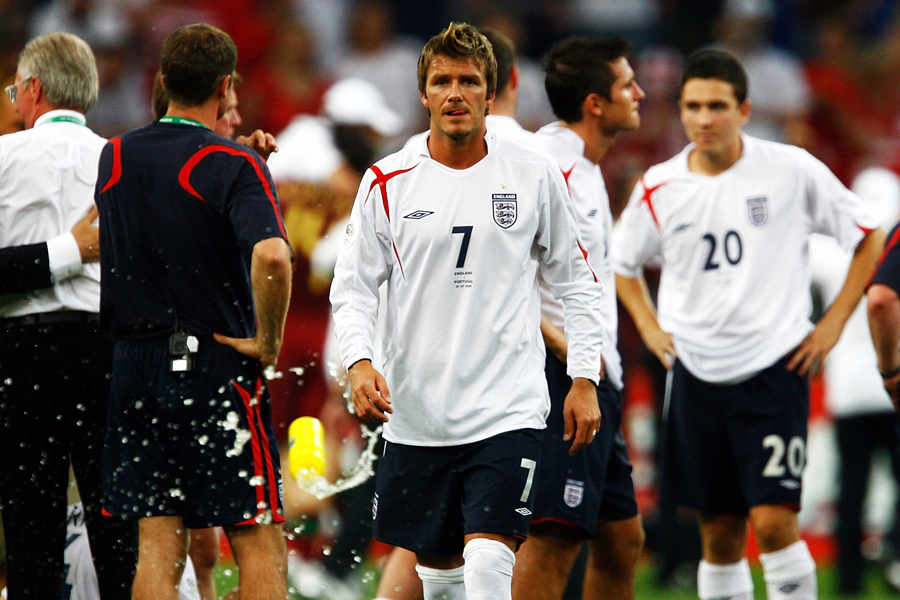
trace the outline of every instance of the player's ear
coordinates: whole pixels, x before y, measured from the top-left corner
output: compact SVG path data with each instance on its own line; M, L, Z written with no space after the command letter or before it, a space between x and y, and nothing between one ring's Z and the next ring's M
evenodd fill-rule
M741 123L745 124L749 121L751 110L751 101L746 98L739 108L741 115Z
M589 93L582 102L582 118L589 115L597 117L602 116L605 103L605 99L597 93Z

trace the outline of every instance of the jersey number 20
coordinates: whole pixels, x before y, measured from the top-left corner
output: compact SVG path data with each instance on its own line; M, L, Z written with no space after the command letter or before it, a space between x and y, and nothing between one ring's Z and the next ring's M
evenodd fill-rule
M723 240L724 257L730 265L737 265L740 261L742 257L742 243L739 235L735 230L730 230L725 233ZM705 271L714 270L718 269L720 265L716 258L717 238L711 233L705 233L702 239L709 243L709 249L704 268Z

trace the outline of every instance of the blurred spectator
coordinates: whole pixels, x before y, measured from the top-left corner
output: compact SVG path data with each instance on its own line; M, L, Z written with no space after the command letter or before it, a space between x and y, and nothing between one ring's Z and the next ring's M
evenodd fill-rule
M148 122L151 117L150 105L144 75L129 59L129 47L125 39L112 43L94 46L100 82L100 93L97 104L90 114L92 123L100 135L111 137Z
M328 88L328 82L317 70L312 42L306 26L301 21L287 20L279 24L274 35L266 61L256 73L247 75L247 84L242 94L244 120L250 129L260 129L277 134L283 130L296 114L318 114L322 106L323 95Z
M856 595L863 591L863 559L861 544L864 538L863 509L869 485L873 458L878 450L885 451L890 458L895 482L900 483L900 440L898 436L898 416L879 376L875 350L870 336L866 310L867 303L864 297L848 321L840 339L826 359L825 377L827 405L833 416L840 459L838 475L839 487L836 534L838 543L837 588L841 595ZM810 238L809 246L814 288L821 293L824 307L830 305L838 293L852 257L831 238L815 235ZM853 188L882 218L884 227L889 231L900 216L900 177L885 169L871 168L864 171L855 179Z
M403 129L389 144L391 148L398 147L411 135L427 128L427 114L421 103L416 76L416 68L421 47L419 42L396 35L394 17L387 3L380 0L362 0L357 5L350 27L348 42L350 51L334 70L338 78L354 77L369 81L379 89L389 107L403 117Z
M276 139L280 151L270 158L269 165L285 214L285 224L295 251L294 284L280 359L281 365L293 367L281 379L269 382L276 428L302 415L320 416L326 432L326 476L333 481L341 475L340 459L352 448L347 439L359 436L358 419L348 411L344 395L343 369L338 358L328 360L326 334L331 342L330 309L325 293L329 288L352 204L364 171L376 160L376 149L383 136L397 135L403 120L387 106L377 88L363 79L349 78L337 82L325 94L322 116L298 115ZM293 556L289 561L289 575L293 584L305 596L331 598L359 597L358 557L364 555L371 539L371 499L374 492L374 478L359 487L341 494L336 500L341 522L329 554L321 563L305 562ZM287 516L295 516L298 508L313 508L298 492L285 469L285 508ZM320 513L320 521L328 519Z
M58 31L64 31L78 35L93 47L125 39L129 32L131 25L126 12L122 10L121 3L113 0L52 0L34 13L31 23L30 37Z
M747 74L752 109L749 123L742 128L747 134L764 139L806 147L809 143L809 133L806 118L811 103L810 94L801 63L791 54L774 46L770 40L770 29L774 13L773 0L727 0L723 11L715 26L717 37L716 47L734 54L742 63Z
M826 164L845 184L849 183L861 164L872 156L894 127L896 107L884 105L874 100L885 93L879 88L873 87L879 58L871 55L865 56L854 30L854 21L850 13L836 13L822 18L816 25L817 53L806 63L806 74L813 93L813 110L811 116L813 135L809 150Z
M325 71L331 71L347 51L345 40L347 36L347 26L353 6L353 0L290 0L296 17L306 23L314 42L316 61L320 68Z
M659 0L632 0L625 2L618 0L569 0L568 23L573 30L586 35L622 35L629 38L637 47L641 47L647 43L661 11Z

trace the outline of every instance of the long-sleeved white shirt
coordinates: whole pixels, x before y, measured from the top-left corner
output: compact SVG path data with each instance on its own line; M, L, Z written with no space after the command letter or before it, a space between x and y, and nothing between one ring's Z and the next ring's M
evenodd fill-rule
M602 343L601 286L588 265L585 248L579 239L561 173L548 156L487 133L488 156L466 170L455 170L430 159L426 139L378 162L364 175L336 267L331 297L343 364L348 368L359 359L373 358L379 283L388 281L385 331L383 341L385 375L394 405L383 435L394 443L430 446L461 445L520 428L544 429L550 401L544 376L544 347L540 331L540 301L536 279L539 264L552 292L563 300L569 343L568 375L598 381Z

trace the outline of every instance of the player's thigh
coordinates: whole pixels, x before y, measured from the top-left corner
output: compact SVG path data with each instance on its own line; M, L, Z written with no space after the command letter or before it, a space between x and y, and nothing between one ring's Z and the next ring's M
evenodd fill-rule
M802 476L806 463L806 444L809 409L809 396L807 379L787 370L784 359L739 386L741 394L729 407L728 427L748 507L760 505L787 505L799 510Z
M450 557L462 554L464 542L463 520L461 508L462 488L461 480L454 463L467 447L424 447L386 442L376 475L376 486L373 504L373 532L379 541L404 548L422 556Z
M701 380L689 372L678 360L669 375L661 439L660 484L660 498L665 504L683 506L710 513L735 512L744 514L747 510L735 461L734 449L725 422L725 410L732 400L732 387L713 385Z
M541 451L542 431L530 429L523 429L502 433L476 443L457 465L463 479L462 510L466 534L496 534L515 537L524 541L527 535L532 513L535 494L535 476Z

